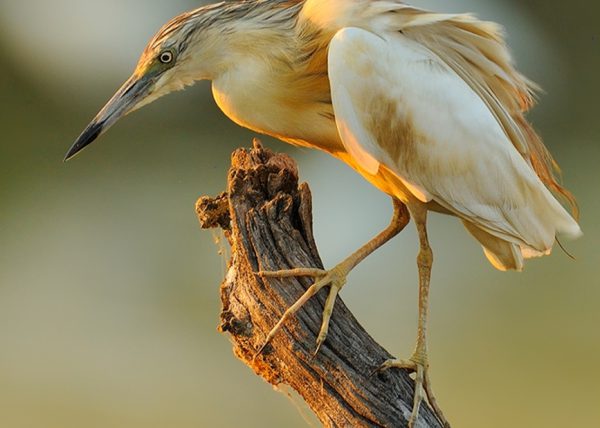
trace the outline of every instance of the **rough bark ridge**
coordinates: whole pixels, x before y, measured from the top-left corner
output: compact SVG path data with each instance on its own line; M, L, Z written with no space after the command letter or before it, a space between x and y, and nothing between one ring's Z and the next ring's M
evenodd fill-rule
M222 227L231 247L231 257L226 277L221 286L222 313L219 330L230 334L234 344L234 354L270 384L288 384L299 393L326 427L405 427L412 407L413 381L405 371L395 370L374 374L375 369L392 356L370 337L339 298L333 312L328 337L317 355L313 356L315 342L320 326L323 306L328 290L324 289L301 309L296 316L289 320L260 356L255 355L269 331L283 313L312 283L310 278L265 279L255 275L260 270L277 270L298 267L322 267L312 232L311 195L307 184L298 184L298 172L294 161L286 155L273 153L262 148L256 140L253 150L239 149L233 153L227 192L214 198L204 197L197 202L197 212L202 228ZM421 408L418 427L441 427L431 411L424 403Z

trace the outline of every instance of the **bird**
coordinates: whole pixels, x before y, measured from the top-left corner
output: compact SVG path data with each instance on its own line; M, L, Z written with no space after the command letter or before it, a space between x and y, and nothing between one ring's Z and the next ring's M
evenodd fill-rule
M525 116L535 103L539 88L516 69L501 26L467 13L439 13L421 9L398 0L236 0L205 5L182 14L165 24L146 46L133 73L78 137L64 159L70 159L102 134L120 118L170 92L180 90L200 80L211 80L213 97L220 109L235 123L258 133L269 135L296 146L314 148L340 159L393 201L394 213L389 227L330 270L299 268L261 274L268 277L310 276L316 281L285 313L265 338L263 347L295 312L323 287L330 287L315 348L317 352L326 337L331 313L349 272L363 259L401 232L412 218L420 241L417 257L419 291L417 340L411 358L385 361L378 369L403 368L415 373L415 391L409 427L416 425L422 401L428 401L443 426L449 426L431 388L427 347L428 302L433 255L428 239L427 220L430 211L459 218L471 236L480 243L489 262L498 270L523 270L525 260L550 254L559 234L573 238L581 235L575 198L559 181L559 167Z

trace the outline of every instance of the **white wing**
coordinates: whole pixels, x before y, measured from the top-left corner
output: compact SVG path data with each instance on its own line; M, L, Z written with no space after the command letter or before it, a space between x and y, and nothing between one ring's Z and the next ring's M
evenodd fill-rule
M490 234L523 247L544 253L551 249L557 232L580 235L579 226L551 194L512 143L487 105L462 78L430 50L399 32L389 32L382 36L357 28L344 28L335 35L329 47L329 73L333 103L338 129L346 149L365 170L374 174L381 163L397 175L417 198L424 202L433 200Z

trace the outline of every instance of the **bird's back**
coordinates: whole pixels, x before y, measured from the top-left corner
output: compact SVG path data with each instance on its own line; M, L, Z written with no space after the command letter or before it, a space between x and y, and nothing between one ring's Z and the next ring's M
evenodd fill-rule
M304 2L277 2L277 8L293 8L293 19L288 15L280 27L272 26L273 12L263 0L264 14L257 13L254 18L270 20L268 26L243 40L245 48L233 67L213 81L213 92L218 103L227 115L239 124L295 144L321 149L343 160L381 190L406 202L420 200L435 209L456 215L465 221L469 230L484 246L487 252L505 260L504 268L520 268L519 256L546 253L552 246L556 232L578 233L580 229L547 189L553 190L574 205L574 198L557 181L554 174L556 164L523 114L532 106L534 85L516 71L498 25L466 15L436 14L413 8L397 1L337 0L308 0ZM444 98L447 87L441 86L430 102L423 98L426 91L411 101L408 93L400 93L403 81L414 81L417 87L425 76L434 84L450 79L478 112L461 123L457 115L460 110L469 111L466 103L435 105L433 99ZM336 70L332 71L331 56L336 55L330 41L345 28L356 28L388 43L376 54L361 62L361 54L372 48L359 37L345 45L346 54L337 56ZM432 106L423 118L424 134L441 125L437 122L447 115L452 132L430 135L438 150L425 155L423 141L412 132L418 127L411 102ZM361 110L364 114L361 125L370 137L365 137L342 112L342 103L332 100L331 87L337 81L352 86L351 116ZM436 71L428 76L429 68L402 75L402 70L418 50ZM378 74L391 56L397 63L395 68L384 70L387 87L376 87ZM481 185L489 179L481 165L489 165L487 172L495 171L497 181L486 188ZM453 164L443 151L452 148L452 155L463 165ZM457 167L470 172L459 177L453 176ZM419 171L411 164L422 155ZM456 135L456 129L464 129L464 135ZM452 133L460 140L451 142Z
M395 1L374 1L308 0L304 8L304 17L326 29L339 31L330 46L329 74L334 96L334 110L345 147L364 169L378 175L387 170L400 179L399 198L405 197L406 189L422 202L440 205L466 222L469 230L485 247L489 258L498 267L519 269L522 265L521 255L527 257L548 253L554 242L555 234L562 232L574 236L581 234L578 225L557 201L548 189L564 197L576 210L573 196L560 185L554 175L556 164L538 136L524 117L524 113L533 105L533 84L516 71L498 25L480 21L470 15L439 14L423 11Z

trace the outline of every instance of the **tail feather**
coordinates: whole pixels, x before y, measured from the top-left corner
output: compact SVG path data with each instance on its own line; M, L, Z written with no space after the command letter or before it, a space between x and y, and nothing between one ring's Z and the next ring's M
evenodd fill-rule
M572 239L577 238L583 234L578 223L557 200L547 188L541 187L531 198L528 205L528 215L524 215L520 218L523 231L537 232L537 240L526 241L524 247L530 247L540 253L544 254L551 250L558 234L564 235Z
M521 271L523 268L523 255L518 245L493 235L485 231L467 220L463 220L463 223L472 236L482 245L486 256L492 265L497 269L503 271L512 270Z
M523 212L519 215L512 218L515 223L518 219L518 224L513 224L517 230L524 231L521 236L513 238L505 234L500 236L492 231L485 230L482 226L463 219L463 223L467 229L483 247L485 255L493 266L500 270L513 270L522 271L524 259L547 256L551 253L557 234L561 234L571 238L576 238L582 235L582 231L571 215L548 193L550 204L541 205L542 209L535 209L536 204L530 205L527 213Z

